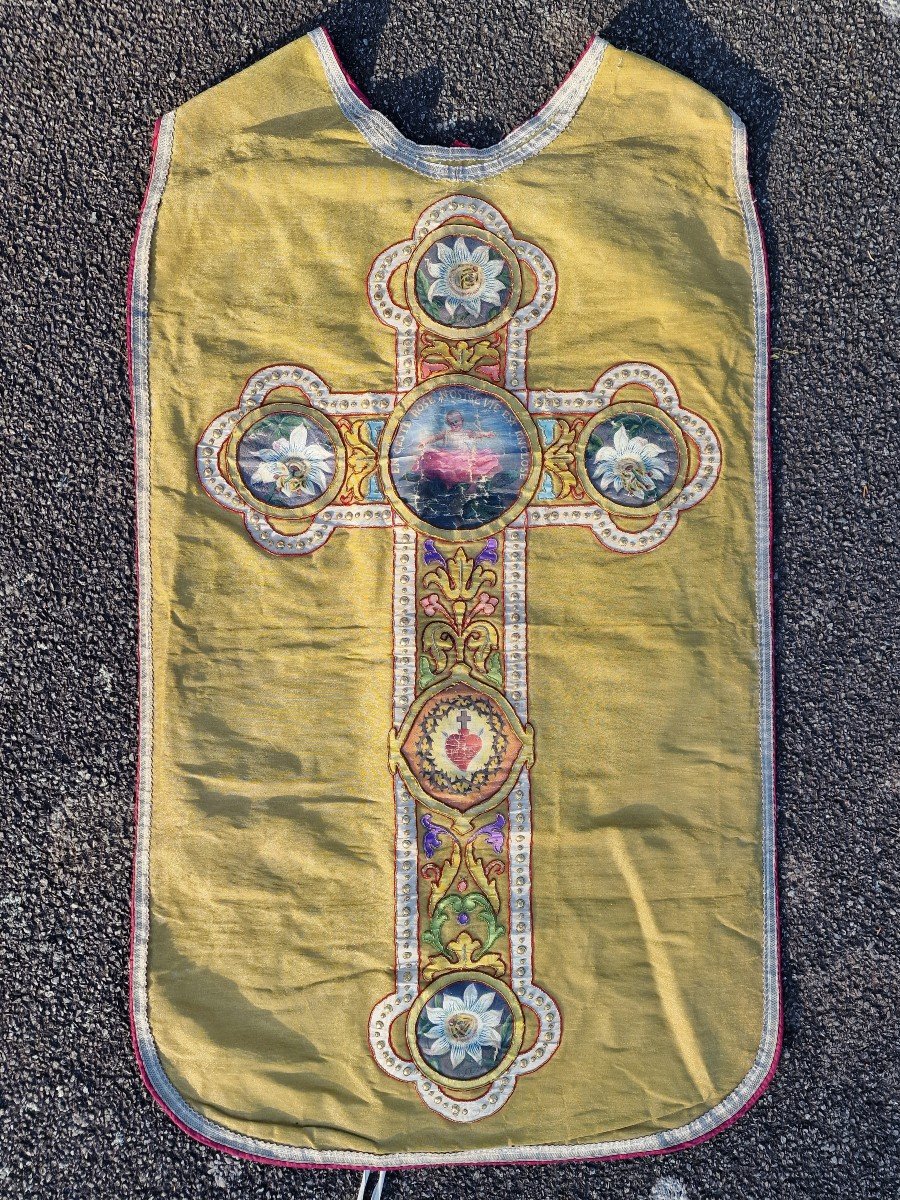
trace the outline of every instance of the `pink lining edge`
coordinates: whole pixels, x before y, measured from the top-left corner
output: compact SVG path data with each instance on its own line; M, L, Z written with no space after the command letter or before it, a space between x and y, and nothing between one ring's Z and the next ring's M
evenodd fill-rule
M729 1129L757 1103L769 1086L778 1068L783 1045L784 1021L777 838L775 710L773 545L774 541L771 421L771 317L769 264L757 202L749 181L749 139L745 151L749 198L763 256L765 316L767 342L765 397L770 560L767 597L772 631L770 650L770 685L772 697L772 727L770 732L772 752L773 882L775 896L776 986L778 1001L778 1033L771 1063L758 1088L734 1114L722 1123L695 1138L669 1146L617 1155L597 1155L511 1160L479 1160L468 1163L460 1158L444 1163L419 1163L381 1168L350 1164L293 1162L236 1149L206 1137L189 1127L164 1101L151 1082L141 1054L134 1014L134 956L136 933L136 898L140 799L141 677L140 605L138 611L137 661L138 667L138 751L135 780L134 813L135 827L130 912L129 980L129 1027L133 1052L141 1081L154 1102L180 1131L199 1144L232 1157L275 1168L360 1171L372 1170L403 1171L455 1167L516 1167L618 1162L665 1155L697 1147ZM126 352L133 439L135 484L138 478L137 421L133 363L132 318L134 278L138 242L152 185L162 120L157 119L153 128L149 172L130 252L126 304ZM136 589L140 596L138 512L135 507L134 545ZM587 53L591 41L578 61ZM348 75L348 82L358 92Z
M347 84L360 101L364 103L367 108L374 111L372 103L366 95L357 84L344 65L338 53L332 38L324 23L320 28L328 43L335 61L342 73Z

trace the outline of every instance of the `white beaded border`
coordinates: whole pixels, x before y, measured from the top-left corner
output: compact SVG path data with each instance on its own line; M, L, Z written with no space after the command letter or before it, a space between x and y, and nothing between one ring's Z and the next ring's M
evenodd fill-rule
M527 687L527 634L525 605L526 559L526 519L523 513L503 532L504 580L504 666L505 694L523 725L527 723L528 706Z
M561 1020L555 1001L533 982L533 926L531 906L531 820L530 775L526 768L509 796L508 874L510 921L509 935L511 951L513 987L520 999L534 1011L539 1021L539 1034L532 1048L518 1057L514 1065L516 1075L536 1069L558 1046L561 1033ZM524 725L528 716L527 597L527 535L526 518L523 514L504 531L504 640L505 694Z
M395 861L395 991L374 1005L369 1020L369 1043L376 1062L391 1077L418 1084L424 1078L416 1065L394 1053L390 1043L390 1029L393 1022L409 1010L416 997L419 971L418 856L415 803L398 773L394 778L396 825ZM416 607L417 537L414 531L396 519L393 530L393 716L395 726L399 727L415 696L416 666Z
M508 322L505 385L509 390L520 394L525 387L528 332L543 321L553 307L557 286L556 271L549 257L536 245L515 237L509 224L498 210L483 200L462 194L446 197L427 208L418 219L411 238L392 245L377 255L369 274L367 288L370 303L379 320L396 330L397 389L400 394L416 386L415 344L417 325L410 311L393 300L388 287L391 275L409 260L416 246L445 221L461 216L473 218L506 243L521 262L525 262L534 273L537 285L534 297L515 312Z
M329 414L338 415L363 415L376 417L380 414L388 415L394 404L394 394L366 392L358 393L334 393L314 371L298 364L273 364L254 373L243 387L239 403L239 408L241 415L262 404L270 393L280 387L291 387L301 391L313 406Z
M267 367L255 373L245 384L237 407L218 415L204 431L197 445L196 460L198 477L207 494L221 506L242 516L246 529L253 541L271 553L282 555L304 555L319 549L337 527L386 527L392 524L393 514L389 504L382 502L365 503L354 505L329 505L316 514L308 528L298 534L286 534L275 529L266 516L245 502L222 473L219 463L221 449L239 420L248 412L261 405L272 391L281 387L297 388L313 407L332 415L351 414L377 417L380 413L389 411L393 404L393 394L373 393L332 393L322 379L308 368L295 364L279 364Z
M378 1002L371 1011L368 1029L369 1043L376 1062L389 1076L418 1085L427 1082L415 1064L397 1055L390 1045L391 1024L409 1010L416 997L419 965L418 939L418 855L415 802L398 775L393 779L396 814L395 867L395 991Z
M663 372L647 363L629 362L612 367L599 377L592 389L578 392L532 391L528 393L528 408L535 413L561 413L598 412L608 407L619 390L630 384L639 384L650 391L657 406L672 418L698 448L699 463L695 473L669 505L656 514L651 525L638 533L621 530L604 508L594 505L540 505L529 509L528 522L531 527L558 525L588 526L604 547L622 553L641 553L654 549L667 539L676 527L680 512L695 506L707 496L717 481L721 469L722 455L719 440L713 428L697 414L682 408L676 386Z
M394 272L410 259L415 243L411 240L405 240L388 247L376 257L370 270L367 282L367 291L370 304L378 319L396 330L396 385L398 393L408 392L416 385L415 347L417 326L409 310L394 303L389 290L389 281Z
M517 1076L536 1070L554 1053L560 1042L562 1026L559 1010L552 997L533 982L533 927L531 903L531 842L532 836L530 790L530 774L525 770L509 797L509 834L508 841L510 909L510 938L513 988L524 1004L533 1010L538 1020L538 1034L532 1047L517 1058L511 1069Z

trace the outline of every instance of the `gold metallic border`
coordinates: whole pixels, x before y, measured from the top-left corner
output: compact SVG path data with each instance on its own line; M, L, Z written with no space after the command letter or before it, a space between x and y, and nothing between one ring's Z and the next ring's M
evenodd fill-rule
M308 404L290 401L279 401L271 404L264 404L252 410L239 419L229 437L226 454L226 466L231 483L245 502L257 511L282 521L298 521L308 519L329 505L339 494L343 485L346 471L346 458L344 446L339 431L328 417ZM263 502L254 496L242 479L238 468L237 455L240 442L249 429L266 417L284 412L297 412L317 425L327 436L331 442L335 453L335 470L331 484L319 497L305 505L292 508L285 508Z
M392 729L389 734L389 765L393 773L398 772L410 793L423 805L451 819L454 828L464 831L471 827L474 819L498 806L506 799L514 787L522 770L534 762L534 730L530 724L524 725L503 693L478 681L464 664L457 664L450 672L417 696L398 729ZM458 682L464 682L500 707L522 745L511 766L506 780L493 795L464 812L431 796L419 783L402 753L402 748L421 709L433 697Z
M598 504L613 514L624 516L643 517L660 512L680 493L684 486L688 465L688 449L684 433L674 420L655 404L637 401L610 404L595 415L585 424L578 437L575 449L575 467L578 479L587 494ZM586 455L590 437L598 425L616 417L631 413L642 413L651 416L672 434L679 454L679 467L673 484L663 496L648 505L628 506L619 504L605 496L593 484L586 466Z
M441 335L467 340L487 335L506 325L516 311L521 297L523 286L521 267L518 257L506 242L479 226L465 223L449 223L440 226L421 241L412 254L406 269L405 290L410 311L421 326ZM421 305L415 292L415 280L418 267L423 257L435 243L453 235L480 241L494 248L504 259L510 271L510 295L506 304L497 315L487 322L479 326L463 327L440 323L430 316Z
M406 1023L407 1044L416 1064L426 1077L441 1087L453 1092L481 1090L503 1074L515 1060L524 1041L525 1021L521 1003L511 988L501 981L475 971L463 971L456 973L446 973L441 975L420 992L409 1011ZM422 1010L434 995L453 984L464 982L475 982L497 991L509 1006L513 1015L512 1037L509 1049L501 1060L490 1072L471 1080L458 1080L442 1075L429 1066L422 1055L415 1036L415 1027Z
M469 375L453 373L443 373L431 377L407 393L393 408L382 431L378 449L378 472L384 496L406 523L419 532L445 542L458 543L481 540L503 529L518 517L531 501L539 485L542 471L542 448L538 429L527 410L513 394L486 380ZM424 395L444 387L465 387L491 395L506 404L525 432L532 452L531 469L520 490L518 499L504 514L490 522L471 529L457 530L435 527L420 519L398 494L390 474L390 447L402 420L413 405Z

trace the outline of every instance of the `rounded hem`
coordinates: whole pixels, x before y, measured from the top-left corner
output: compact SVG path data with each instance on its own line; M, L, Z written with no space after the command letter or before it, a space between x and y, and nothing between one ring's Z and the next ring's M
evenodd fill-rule
M539 1166L585 1162L612 1162L667 1154L701 1145L731 1127L754 1106L768 1088L777 1069L782 1045L782 1024L779 1011L778 1036L765 1072L755 1091L729 1114L725 1114L707 1129L695 1131L718 1108L741 1091L741 1085L686 1125L636 1138L585 1143L544 1143L518 1146L503 1145L474 1150L403 1152L376 1154L338 1150L316 1150L255 1138L214 1122L193 1108L165 1074L149 1024L142 1037L132 1004L130 1015L132 1044L141 1080L153 1100L181 1131L204 1146L244 1160L274 1167L355 1170L409 1170L450 1166ZM686 1136L670 1141L671 1135L682 1131ZM752 1066L744 1081L755 1072Z

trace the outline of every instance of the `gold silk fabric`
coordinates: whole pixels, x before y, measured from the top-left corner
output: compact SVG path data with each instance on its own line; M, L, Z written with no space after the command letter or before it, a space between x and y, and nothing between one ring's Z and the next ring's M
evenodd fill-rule
M416 146L356 94L320 29L192 100L162 120L133 262L131 336L137 447L141 634L141 731L132 1016L141 1071L156 1097L187 1131L219 1147L272 1162L377 1166L605 1157L687 1145L729 1122L761 1092L774 1068L780 1024L773 846L765 271L739 120L717 99L669 70L595 40L566 82L533 120L487 151Z

